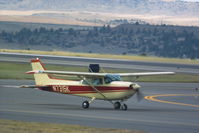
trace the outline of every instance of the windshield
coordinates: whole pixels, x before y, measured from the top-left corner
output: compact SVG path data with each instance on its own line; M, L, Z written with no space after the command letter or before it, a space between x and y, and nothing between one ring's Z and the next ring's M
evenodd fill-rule
M120 75L112 74L107 74L104 78L105 83L111 83L113 81L121 81L121 79Z

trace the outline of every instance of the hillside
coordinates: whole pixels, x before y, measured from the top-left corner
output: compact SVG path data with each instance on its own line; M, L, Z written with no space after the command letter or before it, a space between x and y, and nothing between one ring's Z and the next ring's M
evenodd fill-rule
M33 29L24 28L19 31L14 32L10 32L2 31L0 34L0 44L2 48L10 48L31 49L54 50L61 50L77 52L94 53L124 54L143 55L153 55L163 57L191 58L192 59L199 58L199 27L174 26L160 25L159 26L155 25L141 24L138 23L134 24L125 24L112 28L110 26L96 27L89 29L72 29L74 28L65 29L61 28L57 29L47 29L43 27L39 28Z
M109 23L113 20L127 19L128 20L141 20L145 21L149 23L161 24L161 23L177 25L187 25L191 26L195 25L199 26L199 2L192 2L177 0L71 0L35 0L11 0L7 1L0 1L0 21L8 21L31 22L53 23L60 24L68 24L89 25L93 26L106 24L117 25L123 23Z

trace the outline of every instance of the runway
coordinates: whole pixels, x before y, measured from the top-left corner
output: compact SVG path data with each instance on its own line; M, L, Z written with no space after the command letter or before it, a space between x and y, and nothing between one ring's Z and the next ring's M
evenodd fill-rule
M63 123L68 124L75 124L88 126L113 128L132 129L145 131L151 133L198 133L199 129L199 91L195 90L197 86L199 89L199 83L139 83L142 87L142 91L147 97L138 103L135 97L130 98L126 103L128 106L128 111L114 110L110 103L103 101L96 101L92 103L90 108L85 110L81 108L81 103L86 99L67 95L47 92L34 89L16 88L11 86L35 84L33 81L25 80L8 80L0 79L0 119L9 119L30 121L43 122Z
M0 61L9 62L14 62L29 63L31 59L38 57L46 64L52 64L70 66L87 66L90 64L100 64L101 67L106 68L115 68L119 69L128 70L149 71L172 71L180 73L182 73L199 74L199 65L189 64L168 63L151 62L143 61L121 60L123 59L107 59L79 57L67 56L44 55L27 54L15 53L10 53L0 52Z

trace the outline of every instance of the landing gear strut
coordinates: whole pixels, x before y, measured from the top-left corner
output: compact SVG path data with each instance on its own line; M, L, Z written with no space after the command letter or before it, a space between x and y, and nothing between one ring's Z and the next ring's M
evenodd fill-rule
M122 104L119 102L115 102L114 105L114 109L118 110L119 109L123 110L127 110L128 108L126 104Z

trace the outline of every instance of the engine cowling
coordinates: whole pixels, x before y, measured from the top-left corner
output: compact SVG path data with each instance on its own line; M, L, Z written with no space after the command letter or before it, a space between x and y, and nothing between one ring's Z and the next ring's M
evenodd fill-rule
M129 87L133 89L138 90L141 86L135 83L132 83Z

